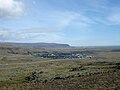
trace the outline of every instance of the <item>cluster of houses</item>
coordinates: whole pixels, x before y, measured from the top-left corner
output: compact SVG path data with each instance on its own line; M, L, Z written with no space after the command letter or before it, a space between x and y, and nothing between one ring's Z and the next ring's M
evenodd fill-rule
M20 53L22 52L11 52L9 53L16 54L29 55L31 55L37 57L46 58L59 59L64 59L68 58L72 59L73 58L86 59L92 59L94 56L90 54L91 52L86 51L82 52L84 51L80 52L71 52L67 53L63 52L65 53L61 52L49 52L45 51L39 52L28 52L30 51L26 52L22 53L24 52Z
M41 53L43 54L38 54L36 55L42 58L46 58L59 59L71 58L75 58L86 59L87 58L92 59L94 56L84 54L80 54L68 53Z

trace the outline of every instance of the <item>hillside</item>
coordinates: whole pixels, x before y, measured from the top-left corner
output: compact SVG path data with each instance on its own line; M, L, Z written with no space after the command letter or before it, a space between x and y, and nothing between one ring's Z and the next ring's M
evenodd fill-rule
M67 44L63 44L51 43L7 43L5 42L3 43L4 42L0 43L0 45L5 46L9 46L20 47L27 48L25 47L30 48L70 48L71 46Z

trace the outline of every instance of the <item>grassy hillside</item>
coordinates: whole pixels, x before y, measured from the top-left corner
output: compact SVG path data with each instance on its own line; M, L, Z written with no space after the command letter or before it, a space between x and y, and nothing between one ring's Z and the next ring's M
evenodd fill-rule
M47 50L35 49L28 49L8 47L1 47L0 50L0 77L0 90L102 90L100 89L107 90L119 90L120 88L120 61L120 52L112 52L111 50L91 49L85 50L87 49L65 49L61 50L57 49L51 50L52 49ZM95 56L94 58L90 59L69 58L63 59L57 59L45 58L37 57L31 54L25 54L29 52L34 53L38 52L42 52L44 51L49 52L49 53L57 51L58 52L81 52L87 54L91 54ZM12 53L11 51L12 48Z

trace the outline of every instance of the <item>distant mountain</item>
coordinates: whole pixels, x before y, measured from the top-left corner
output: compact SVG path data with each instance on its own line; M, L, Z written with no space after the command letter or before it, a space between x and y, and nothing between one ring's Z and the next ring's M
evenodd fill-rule
M63 44L51 43L13 43L5 42L1 42L0 45L5 46L13 46L17 47L30 48L71 48L71 46L67 44Z

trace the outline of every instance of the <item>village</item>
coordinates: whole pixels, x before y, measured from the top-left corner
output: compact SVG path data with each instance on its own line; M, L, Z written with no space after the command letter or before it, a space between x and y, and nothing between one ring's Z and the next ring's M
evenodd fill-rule
M76 53L35 53L34 56L39 56L37 57L45 58L58 59L64 59L69 58L70 59L74 58L85 59L91 59L95 56L91 55L84 54Z

